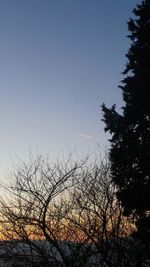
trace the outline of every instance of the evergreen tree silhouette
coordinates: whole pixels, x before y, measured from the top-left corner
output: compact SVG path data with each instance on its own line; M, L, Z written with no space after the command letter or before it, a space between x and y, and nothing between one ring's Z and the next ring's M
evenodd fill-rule
M118 187L117 197L121 200L126 215L135 214L137 218L137 226L139 234L146 237L150 236L150 0L145 0L133 10L134 18L129 20L128 25L128 29L130 33L129 37L131 41L131 45L127 54L126 53L127 61L126 67L123 73L123 79L119 87L121 88L124 102L124 106L122 108L122 114L119 114L116 110L115 104L109 109L103 103L102 108L104 113L103 120L106 126L104 130L110 132L111 136L110 158L111 164L112 179Z

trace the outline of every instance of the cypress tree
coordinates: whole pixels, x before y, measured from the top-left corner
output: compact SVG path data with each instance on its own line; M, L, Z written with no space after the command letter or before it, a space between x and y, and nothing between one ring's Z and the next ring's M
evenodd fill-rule
M138 232L144 236L150 235L150 0L145 0L133 10L134 18L129 20L128 24L129 36L131 43L130 47L126 55L127 59L127 63L123 75L123 79L120 86L124 102L124 106L122 108L122 113L120 114L116 111L116 107L114 104L111 108L107 108L104 103L102 106L103 114L103 120L105 123L105 130L111 133L110 146L110 157L112 177L113 182L116 184L118 189L117 196L121 201L126 215L135 214L137 219Z

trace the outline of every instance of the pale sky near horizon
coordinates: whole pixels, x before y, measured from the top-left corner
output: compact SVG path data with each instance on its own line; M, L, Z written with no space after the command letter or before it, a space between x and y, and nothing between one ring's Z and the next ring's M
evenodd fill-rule
M104 132L104 125L101 121L102 116L100 105L104 102L109 106L116 102L118 109L122 104L121 90L117 87L122 77L121 73L124 69L126 61L125 54L129 47L127 24L128 19L133 16L132 11L136 4L142 2L137 0L23 0L0 0L0 104L0 177L12 166L16 155L26 161L30 149L33 153L49 153L54 157L63 151L64 153L74 151L78 155L95 152L98 142L102 148L106 146L108 137Z

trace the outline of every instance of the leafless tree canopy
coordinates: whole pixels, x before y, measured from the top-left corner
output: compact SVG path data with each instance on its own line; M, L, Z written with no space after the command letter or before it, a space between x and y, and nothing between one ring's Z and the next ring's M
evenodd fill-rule
M87 158L78 162L73 162L70 158L62 163L58 161L51 165L48 160L39 156L28 164L24 163L13 172L11 179L11 186L7 187L7 197L3 197L0 202L1 208L1 235L3 239L9 241L9 249L12 245L12 253L18 253L24 253L30 262L30 266L35 266L35 263L41 266L122 266L129 264L128 251L126 244L128 235L131 230L131 225L128 218L123 217L121 204L116 200L115 193L116 189L111 180L108 163L101 161L97 163L90 163ZM115 254L114 251L123 246L123 250ZM132 238L127 246L132 246ZM32 260L27 256L32 254ZM5 254L9 251L6 249ZM124 253L126 248L126 256Z

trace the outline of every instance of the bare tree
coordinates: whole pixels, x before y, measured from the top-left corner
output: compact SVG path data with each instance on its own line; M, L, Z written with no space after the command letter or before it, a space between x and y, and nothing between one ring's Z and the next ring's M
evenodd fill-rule
M79 178L80 170L85 162L83 161L78 164L76 163L72 163L70 159L62 163L58 162L50 166L49 162L40 156L35 159L28 164L23 163L21 167L17 168L12 175L12 185L7 188L7 196L4 201L1 197L1 212L2 224L1 235L3 235L5 239L14 241L15 242L21 241L28 245L34 251L34 255L41 257L44 266L51 266L52 264L58 266L62 263L62 266L69 266L69 253L67 253L69 243L64 244L64 240L71 241L71 237L74 238L74 228L70 229L68 227L66 217L70 210L71 206L67 204L68 192L75 184Z
M38 156L27 164L23 163L18 169L18 166L11 176L11 185L6 188L6 196L1 199L1 235L6 240L12 240L9 243L9 255L24 255L31 266L62 266L66 267L111 266L130 266L131 256L131 248L135 247L135 243L132 238L128 238L132 228L129 218L124 217L121 205L116 198L116 189L111 180L109 164L108 160L98 162L90 163L87 158L77 163L72 161L70 158L62 163L58 161L51 165L48 160ZM132 255L132 261L136 261L134 255Z
M71 192L72 196L72 200L73 206L72 213L69 213L69 219L75 226L75 227L82 237L82 241L92 244L92 251L90 252L94 260L96 265L92 266L125 266L120 264L125 260L127 264L127 259L126 254L123 260L124 251L125 250L121 251L121 247L122 237L127 237L131 233L133 225L130 224L129 218L123 217L123 210L120 202L116 198L116 188L111 181L110 169L109 162L105 161L106 162L100 161L99 164L94 163L89 166L85 167L85 165L80 179L75 188L74 187L74 192Z

